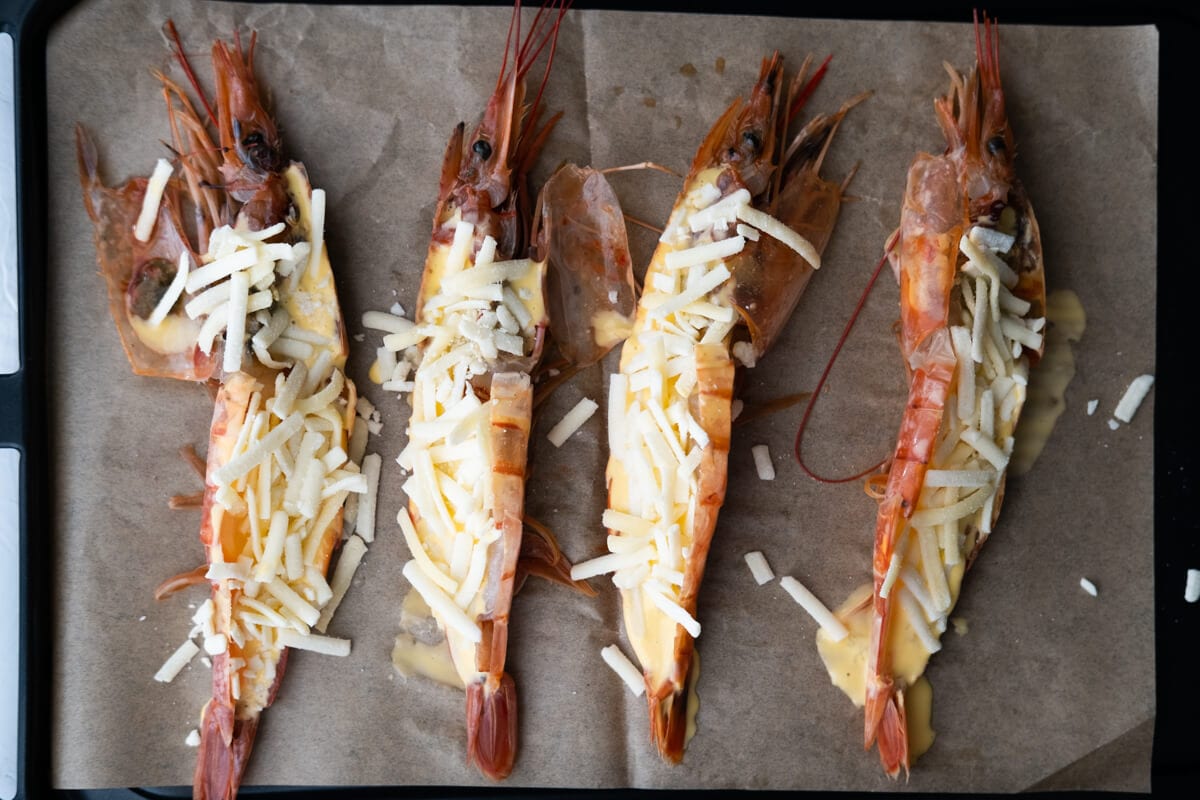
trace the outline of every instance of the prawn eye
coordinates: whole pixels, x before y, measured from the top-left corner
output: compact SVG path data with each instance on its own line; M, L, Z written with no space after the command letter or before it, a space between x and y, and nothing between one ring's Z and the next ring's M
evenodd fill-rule
M279 155L260 131L253 131L240 140L240 150L244 160L248 161L257 169L268 172L275 172L280 168Z
M473 152L483 160L487 160L492 155L492 147L487 141L480 139L475 142L472 146Z
M1006 147L1005 141L1002 135L997 135L989 139L986 146L990 154L997 155L1005 151Z
M747 130L742 135L743 142L747 149L756 154L761 150L762 144L760 136L753 131Z

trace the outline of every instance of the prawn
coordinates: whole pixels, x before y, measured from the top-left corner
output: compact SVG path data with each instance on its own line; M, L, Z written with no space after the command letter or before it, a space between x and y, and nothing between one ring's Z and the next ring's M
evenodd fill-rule
M168 174L157 213L146 197L150 181L138 177L113 190L100 181L96 146L81 126L76 131L85 206L93 221L99 263L108 288L110 309L135 373L218 383L206 462L201 531L212 594L194 618L212 660L212 697L202 711L193 796L206 799L235 797L247 764L262 711L274 701L292 647L347 654L350 642L312 634L332 593L325 579L332 554L341 537L343 505L350 492L366 492L366 479L346 454L355 419L356 391L344 372L347 342L328 253L323 244L324 192L312 188L302 164L285 160L277 128L262 104L253 69L254 37L245 49L236 33L233 46L218 40L211 50L216 89L215 112L200 88L171 22L165 27L179 60L216 129L221 147L214 146L206 124L182 88L160 73L183 182ZM152 213L155 223L143 242L133 220ZM191 231L184 223L186 207L194 213Z
M557 170L532 203L526 179L560 114L542 123L540 101L568 3L544 5L522 39L519 2L514 10L500 76L479 125L470 133L462 122L453 131L444 156L432 234L418 296L416 323L397 319L383 346L394 353L404 351L391 380L402 384L412 371L409 441L397 461L412 474L402 486L410 501L397 517L412 557L402 572L427 603L445 633L453 663L466 688L467 757L486 776L499 780L511 774L517 753L517 692L506 665L512 597L523 576L536 573L569 583L561 554L546 530L537 528L536 543L522 548L525 480L533 403L533 372L552 340L566 358L581 368L600 359L629 330L635 299L628 245L619 203L601 173L567 164ZM526 101L525 79L543 51L548 51L546 73L532 103ZM541 566L520 563L522 557L540 559Z
M581 579L608 572L621 592L625 628L644 673L652 738L662 758L679 763L685 748L688 675L695 669L694 646L701 629L697 614L700 585L726 487L735 375L738 365L752 366L770 349L799 300L832 233L850 177L837 184L820 177L821 164L844 116L868 94L856 95L832 115L814 117L789 141L789 124L824 75L824 66L808 80L809 58L784 94L782 56L766 58L748 100L735 99L702 142L649 266L633 332L623 346L619 372L612 376L609 394L608 510L603 515L609 553L576 566L571 577Z
M994 22L975 19L977 66L965 77L946 64L952 80L948 93L935 101L935 110L948 147L943 155L918 154L909 171L898 236L891 258L900 283L900 344L910 375L909 396L879 507L874 542L870 637L865 692L864 748L877 744L884 769L891 778L910 766L904 691L921 675L959 594L962 576L992 531L1004 496L1006 469L1025 395L1029 368L1042 353L1045 291L1040 231L1030 202L1014 171L1015 141L1006 114L999 70L999 40Z

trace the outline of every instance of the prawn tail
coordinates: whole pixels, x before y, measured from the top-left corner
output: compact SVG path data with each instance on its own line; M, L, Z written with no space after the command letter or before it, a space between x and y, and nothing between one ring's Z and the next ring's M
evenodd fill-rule
M209 704L203 715L200 742L193 787L195 800L233 800L236 796L247 765L257 730L259 720L257 716L247 719L235 719L232 706L213 702Z
M866 700L866 723L864 746L869 749L873 743L877 744L882 765L890 778L897 778L902 765L907 776L910 764L905 706L903 693L889 680L878 687L868 690Z
M467 685L467 750L468 760L476 765L485 775L494 780L502 780L510 775L515 761L517 746L517 698L514 681L506 672L496 682L492 676Z
M680 685L668 684L666 693L648 693L650 709L651 731L652 738L662 758L672 763L678 763L682 761L686 745L687 722L688 684L686 680Z

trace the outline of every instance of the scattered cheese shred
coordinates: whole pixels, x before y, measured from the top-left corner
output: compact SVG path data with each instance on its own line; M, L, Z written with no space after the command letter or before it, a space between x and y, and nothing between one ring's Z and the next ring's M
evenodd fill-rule
M1117 406L1113 415L1116 419L1126 423L1130 422L1148 393L1154 381L1154 375L1145 374L1137 377L1132 381Z
M1097 409L1099 402L1097 399L1092 399L1087 402L1087 415L1090 416L1094 415L1094 414Z
M173 172L171 164L165 159L159 158L156 163L155 167L148 181L141 209L134 228L134 234L137 241L148 242L157 219L163 193L166 186Z
M601 655L606 664L626 683L635 696L641 697L645 691L645 682L642 675L635 666L623 653L616 644L601 649Z
M746 553L744 557L747 564L757 585L763 585L773 580L775 576L768 563L764 555L760 550Z
M202 741L198 729L192 729L187 735L185 739L185 744L190 747L198 747Z
M183 642L163 664L154 676L155 681L167 683L171 682L196 654L201 650L192 640L188 639Z
M362 466L362 474L366 477L367 491L360 497L356 525L356 531L367 544L373 541L375 533L376 507L381 466L381 457L375 453L364 456Z
M775 479L776 475L767 445L766 444L752 446L751 450L758 476L762 480L766 481Z
M585 422L591 418L598 408L598 404L588 398L583 398L551 429L547 436L550 442L556 447L561 447Z
M796 579L791 576L785 576L780 579L781 586L820 626L833 642L838 642L848 636L848 631L842 622L829 611L827 607Z
M1081 577L1080 582L1080 587L1087 593L1093 597L1098 597L1098 590L1095 584L1090 580L1085 577Z
M1194 569L1188 569L1187 574L1185 592L1185 600L1189 603L1194 603L1200 600L1200 570Z

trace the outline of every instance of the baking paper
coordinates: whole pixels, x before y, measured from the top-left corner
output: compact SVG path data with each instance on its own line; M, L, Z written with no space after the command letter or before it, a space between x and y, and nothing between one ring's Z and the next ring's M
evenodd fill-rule
M1111 432L1105 423L1131 378L1155 371L1157 34L1153 27L1001 27L1001 66L1022 177L1042 225L1048 287L1074 290L1089 315L1061 420L1031 473L1011 479L998 527L969 576L954 616L967 620L965 636L948 631L930 666L937 740L904 784L886 779L874 754L861 751L862 714L830 683L813 644L816 626L775 582L758 587L742 560L745 551L763 550L778 575L794 575L831 607L868 579L875 507L858 482L824 486L804 476L790 455L800 407L734 429L729 484L700 599L699 731L680 767L661 763L649 740L647 709L603 663L598 651L614 641L631 652L619 628L619 597L605 577L594 600L532 579L514 602L508 663L520 697L520 755L508 785L1012 791L1039 787L1148 791L1154 704L1152 392L1132 423ZM208 692L208 672L197 659L170 685L153 682L154 671L186 636L201 587L156 604L151 591L161 579L199 564L198 511L168 511L166 497L202 486L175 451L206 440L212 402L200 386L131 375L111 322L79 190L72 128L80 121L95 135L108 182L149 173L169 134L154 66L183 81L158 28L171 15L204 82L211 87L208 53L215 37L259 31L255 62L291 155L328 194L326 233L349 335L362 333L361 312L401 303L411 315L427 245L444 142L460 119L474 125L495 83L509 17L507 9L322 7L96 0L73 9L52 31L48 45L50 358L55 506L53 781L60 788L190 784L196 751L184 744ZM545 105L565 113L535 171L535 184L563 159L605 167L651 160L685 172L702 137L733 97L749 91L764 56L779 48L792 70L808 52L835 56L809 110L830 111L862 89L876 94L849 114L829 152L823 174L839 178L861 163L825 260L775 349L743 381L747 407L813 387L898 218L907 167L916 152L943 148L931 101L947 87L942 60L967 70L976 55L971 25L571 11L564 22ZM408 555L394 517L404 501L395 457L403 446L408 407L367 380L379 333L351 345L348 373L383 413L384 429L367 450L383 455L378 533L328 633L354 640L348 659L293 652L277 703L264 714L246 784L486 784L466 760L462 692L393 673L390 654L407 585L399 572ZM885 273L836 365L804 442L808 463L823 473L844 476L890 452L907 390L893 331L899 292ZM535 423L527 510L555 530L568 557L579 561L604 552L605 389L617 354L561 387ZM614 174L626 213L652 224L665 221L681 181L660 172ZM559 450L544 441L549 427L585 395L602 409ZM749 449L769 444L778 478L759 481ZM640 274L657 236L634 226L630 235ZM1096 598L1079 589L1085 575L1100 589Z

